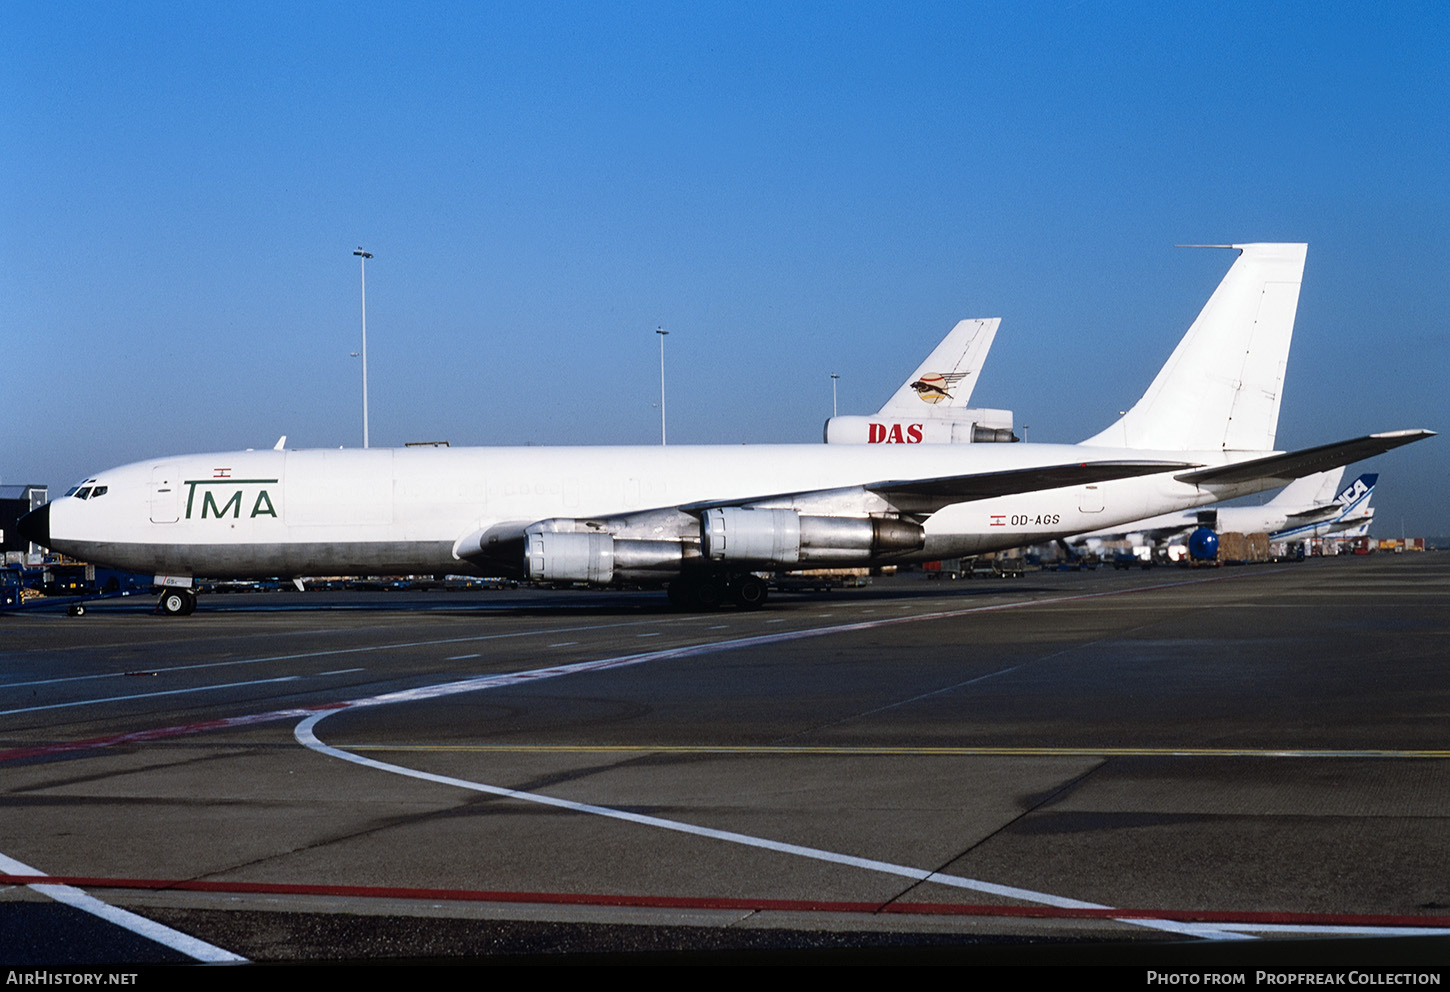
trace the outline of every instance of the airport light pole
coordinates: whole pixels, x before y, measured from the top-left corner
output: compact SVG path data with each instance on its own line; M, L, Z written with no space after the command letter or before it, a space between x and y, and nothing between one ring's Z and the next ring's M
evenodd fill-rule
M837 416L837 382L839 375L831 372L830 377L832 384L833 417Z
M361 348L363 435L363 448L369 448L368 380L367 365L365 270L366 260L374 257L371 253L364 251L360 245L353 254L360 258L361 298Z
M661 426L661 445L666 446L666 419L665 396L665 337L670 333L659 326L656 331L660 341L660 404Z

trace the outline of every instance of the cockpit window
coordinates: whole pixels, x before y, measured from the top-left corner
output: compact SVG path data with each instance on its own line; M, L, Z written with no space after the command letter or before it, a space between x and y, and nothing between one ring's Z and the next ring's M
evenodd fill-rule
M63 498L68 497L74 496L78 491L80 487L78 486L73 486L65 492Z
M108 486L96 486L91 493L91 498L97 498L104 495L108 492Z
M88 498L91 492L91 487L87 486L84 486L75 493L76 498L83 499L83 500Z

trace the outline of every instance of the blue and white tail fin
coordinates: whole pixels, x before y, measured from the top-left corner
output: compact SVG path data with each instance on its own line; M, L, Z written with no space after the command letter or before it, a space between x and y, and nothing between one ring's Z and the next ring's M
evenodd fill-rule
M1301 502L1298 507L1286 505L1286 525L1272 535L1274 540L1298 540L1332 535L1349 536L1351 531L1364 531L1374 516L1369 504L1378 478L1376 473L1367 473L1361 475L1336 495L1320 494L1324 496L1307 505ZM1334 473L1324 473L1302 479L1286 488L1271 504L1279 504L1294 486L1312 480L1321 480Z
M1378 477L1377 473L1367 473L1361 475L1352 483L1336 496L1334 501L1347 511L1352 510L1362 505L1367 505L1373 493Z
M1334 530L1342 537L1365 536L1374 516L1374 510L1370 506L1378 476L1374 473L1367 473L1359 477L1336 497L1335 501L1341 509L1335 520Z
M1158 450L1267 452L1273 450L1288 352L1296 314L1307 245L1292 243L1225 245L1241 253L1142 398L1112 426L1083 442L1087 445Z

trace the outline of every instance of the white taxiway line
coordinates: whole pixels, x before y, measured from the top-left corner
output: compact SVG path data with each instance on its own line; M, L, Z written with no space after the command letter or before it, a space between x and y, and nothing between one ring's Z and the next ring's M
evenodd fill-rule
M102 698L97 698L34 706L0 711L0 716L4 716L48 710L71 708L141 699L188 694L257 685L294 681L299 680L303 676L283 676L273 678L224 684L202 686Z
M644 625L658 620L637 620L614 623L562 628L547 631L531 630L494 634L405 642L233 659L155 669L144 669L149 673L159 674L280 661L291 661L340 655L372 653L453 644L461 644L526 637ZM0 683L0 689L5 689L124 677L133 674L126 670L88 675Z
M374 769L439 784L692 835L912 879L919 882L939 884L1032 903L1070 909L1111 909L1105 905L908 866L865 858L662 818L430 773L368 758L325 744L315 736L315 726L337 710L312 715L297 725L294 734L299 743L315 752ZM1219 927L1206 927L1199 924L1150 919L1123 919L1118 922L1211 939L1253 939L1246 935Z
M389 704L519 684L584 672L628 667L650 661L673 659L900 624L1036 605L1046 605L1119 593L1099 593L996 605L790 631L554 667L422 687L349 702L341 708L307 716L293 732L299 743L319 753L382 771L474 791L785 853L1034 903L1065 908L1108 909L1112 907L1036 891L802 846L574 801L429 773L360 756L325 744L315 736L315 727L323 718L345 709ZM1121 919L1130 925L1210 939L1229 940L1255 939L1249 935L1224 928L1156 919ZM1192 584L1204 579L1162 584L1151 588Z
M211 963L249 963L246 958L120 908L109 905L77 888L67 885L33 884L27 887L54 900L98 917L196 960ZM42 875L46 874L0 853L0 870L13 875Z

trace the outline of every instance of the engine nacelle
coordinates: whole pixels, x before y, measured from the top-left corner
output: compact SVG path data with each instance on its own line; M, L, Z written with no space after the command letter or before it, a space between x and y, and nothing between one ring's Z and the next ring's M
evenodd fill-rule
M592 584L609 584L614 578L614 539L609 533L563 533L532 531L526 534L525 551L525 571L529 578L539 581L586 582Z
M621 540L606 532L560 532L531 528L526 532L525 553L525 573L529 579L547 582L580 582L596 585L608 585L616 579L639 579L658 580L679 571L684 555L684 544L675 541Z
M946 444L1014 442L1020 440L1013 432L1012 412L1007 410L970 409L953 412L952 416L909 418L842 416L830 418L825 425L824 437L827 444Z
M707 561L774 566L792 566L803 563L830 563L861 562L883 554L911 552L924 547L924 529L918 524L890 518L821 516L804 516L793 510L728 507L704 511L701 524L701 554Z
M701 517L702 555L706 560L790 564L798 563L801 553L801 520L797 511L786 509L750 509L728 507L706 511Z

